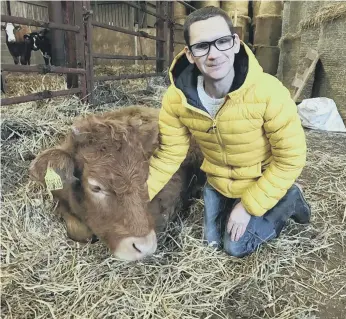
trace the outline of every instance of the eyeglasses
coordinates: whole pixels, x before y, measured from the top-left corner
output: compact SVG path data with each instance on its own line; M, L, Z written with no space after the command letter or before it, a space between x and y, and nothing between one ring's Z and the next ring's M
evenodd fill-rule
M235 40L234 42L235 36L236 35L228 35L209 42L202 42L194 44L195 45L188 46L189 49L192 53L194 57L200 57L204 56L208 54L210 50L210 46L213 45L220 51L225 51L230 49L234 46Z

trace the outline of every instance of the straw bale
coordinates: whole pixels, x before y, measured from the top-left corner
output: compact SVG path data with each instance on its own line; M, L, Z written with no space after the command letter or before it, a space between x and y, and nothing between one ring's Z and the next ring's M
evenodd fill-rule
M304 5L305 1L286 1L284 2L283 13L282 12L283 19L282 32L283 36L287 34L294 34L298 31L298 27L301 20L302 20L303 10Z
M254 44L256 45L277 46L281 35L282 20L281 16L271 16L267 17L261 16L257 16L255 25Z
M197 9L209 6L220 7L220 1L194 1L193 0L192 5Z
M293 96L295 89L292 85L292 81L294 80L296 72L298 68L299 63L300 47L300 36L296 37L287 37L279 43L280 47L280 55L279 59L277 76L280 81L287 87L292 95Z
M304 58L309 48L315 48L318 41L318 30L314 31L310 31L305 34L304 35L301 29L301 21L316 14L320 6L321 2L317 1L285 1L284 3L282 29L282 36L278 43L281 51L279 61L277 76L290 91L292 95L296 89L292 86L292 81L293 81L297 72L303 73L307 64ZM304 98L310 97L312 92L313 76L312 75L301 95Z
M176 1L173 2L174 17L179 16L186 16L187 11L185 6L182 4Z
M187 8L182 4L175 1L174 0L173 6L174 14L173 12L175 22L183 25L185 22L187 14Z
M316 28L322 25L335 20L346 16L346 3L344 2L335 1L335 3L324 5L324 2L312 1L314 2L305 3L306 9L305 20L301 21L299 27L303 30L311 28Z
M275 76L277 73L278 64L279 60L280 50L278 47L274 46L261 46L263 45L256 46L255 44L255 55L264 72L268 73Z
M314 94L318 96L322 96L330 98L334 100L343 119L346 120L346 100L345 96L346 80L346 26L346 17L332 21L332 23L327 23L322 26L318 47L318 51L320 54L321 65L315 86L315 90Z
M234 27L241 27L242 29L242 33L241 40L245 41L243 42L248 42L249 38L249 33L251 18L247 16L243 16L241 15L237 16L237 20L235 22L235 18L232 14L231 17Z
M318 51L318 45L320 33L320 29L308 29L301 33L300 42L299 54L298 61L298 66L296 70L301 76L304 72L310 65L312 61L306 58L305 57L309 49L312 49ZM303 90L298 98L298 101L302 101L303 99L307 99L312 97L312 92L314 81L315 75L315 71L309 76L307 81Z
M230 16L234 15L234 12L237 11L238 15L248 16L249 15L248 10L248 1L222 1L221 4L221 8L228 13L229 17Z
M283 7L283 1L279 0L275 1L261 1L260 4L259 8L258 15L281 15Z
M261 0L254 0L256 1L252 1L253 15L253 22L255 22L255 18L258 16L259 12L260 4L261 4Z

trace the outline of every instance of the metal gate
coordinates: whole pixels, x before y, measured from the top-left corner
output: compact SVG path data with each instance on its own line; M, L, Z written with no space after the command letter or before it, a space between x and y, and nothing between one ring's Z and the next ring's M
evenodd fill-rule
M89 103L94 104L94 83L112 80L145 78L147 77L162 76L164 70L173 61L174 44L185 44L174 40L174 31L182 28L182 25L176 24L173 18L173 1L156 1L156 12L153 12L134 2L122 2L156 18L156 37L142 31L135 31L94 21L90 1L64 1L65 5L62 10L62 1L51 1L49 7L51 17L56 17L56 22L63 15L67 24L57 23L52 21L46 22L7 15L1 15L1 22L5 22L45 28L52 30L70 31L65 43L67 48L67 61L68 67L39 65L34 66L6 64L0 65L3 72L32 72L42 74L50 73L67 74L67 90L55 91L48 90L24 96L1 99L1 105L8 105L74 94L79 95L80 99ZM152 39L156 41L156 56L150 57L143 55L132 56L101 54L93 54L92 41L93 26L139 37ZM156 61L156 73L131 74L115 76L104 76L94 77L94 62L95 58L122 60L149 60ZM176 1L193 10L192 6L182 1ZM56 45L53 40L52 46Z

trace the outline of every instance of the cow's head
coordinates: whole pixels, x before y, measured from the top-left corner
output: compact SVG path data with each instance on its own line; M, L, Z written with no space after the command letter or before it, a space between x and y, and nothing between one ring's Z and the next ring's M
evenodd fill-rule
M150 123L146 123L141 119L106 119L88 118L75 124L66 143L66 147L50 149L42 153L35 159L30 168L30 174L33 179L43 182L48 165L61 177L63 188L52 193L69 208L70 212L92 231L97 236L104 241L116 257L127 260L137 260L151 254L156 250L157 244L153 218L147 210L149 199L146 181L148 177L148 165L147 161L157 139L157 128Z
M6 31L6 39L9 43L13 43L16 42L16 38L15 33L21 29L21 26L19 25L15 25L11 23L6 23L6 24L1 26L1 29Z
M45 28L46 29L43 29L38 32L31 32L29 36L32 43L32 50L37 51L42 48L44 43L46 40L46 38L48 35L49 30Z
M24 39L29 42L31 42L31 49L34 51L38 51L39 49L39 33L35 32L32 32L32 33L25 35L24 34Z

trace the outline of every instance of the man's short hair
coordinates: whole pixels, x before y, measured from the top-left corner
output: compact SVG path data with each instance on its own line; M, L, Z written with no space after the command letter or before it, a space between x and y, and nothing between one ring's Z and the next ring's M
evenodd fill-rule
M219 16L223 17L226 22L228 25L232 34L234 33L232 21L228 14L223 10L217 7L212 6L208 6L196 10L187 16L183 29L185 42L188 45L190 45L189 33L189 29L192 24L198 21L200 21L208 19L214 17Z

